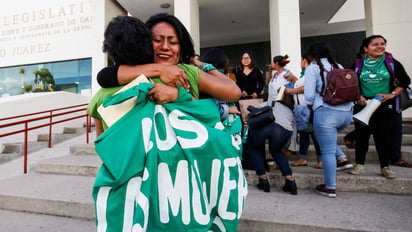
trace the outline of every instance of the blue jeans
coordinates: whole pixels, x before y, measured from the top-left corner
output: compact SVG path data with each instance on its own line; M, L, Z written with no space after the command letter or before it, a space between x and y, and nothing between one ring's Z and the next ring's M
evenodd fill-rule
M321 153L319 144L314 132L298 132L299 134L299 152L298 157L306 160L309 144L310 146L310 137L312 138L315 148L317 157L317 161L320 161L321 159Z
M314 126L315 134L320 146L322 157L324 179L326 187L330 189L336 189L336 173L337 161L345 157L346 156L341 149L337 143L337 136L339 131L347 127L350 123L352 119L352 111L341 111L335 110L325 107L319 107L314 113Z
M285 129L279 125L275 123L270 123L264 127L257 129L249 128L248 142L249 142L248 146L250 158L252 159L256 172L258 176L265 174L266 170L266 160L265 143L267 138L269 141L269 151L280 170L283 176L292 175L292 171L289 165L288 159L286 157L283 152L283 149L290 139L293 132Z

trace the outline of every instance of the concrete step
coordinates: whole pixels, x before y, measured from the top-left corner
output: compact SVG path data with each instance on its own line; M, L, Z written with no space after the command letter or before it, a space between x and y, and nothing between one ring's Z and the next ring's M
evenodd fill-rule
M366 173L359 175L352 175L347 172L349 171L338 171L337 178L337 191L350 192L359 192L380 193L400 195L412 195L412 169L408 168L397 167L391 166L391 169L396 173L396 179L390 180L381 176L380 166L377 164L366 164ZM292 171L298 187L298 189L310 189L319 184L323 184L323 170L313 168L315 162L308 164L310 166L292 167ZM273 190L276 191L282 187L284 183L284 179L279 170L274 170L266 173ZM249 184L254 186L257 184L258 178L254 170L245 170L246 177Z
M383 194L344 192L337 192L337 199L329 199L318 195L311 190L299 190L298 195L294 196L283 192L279 189L274 189L269 193L265 193L259 190L253 185L249 185L249 192L238 229L239 232L292 231L339 231L343 232L364 231L410 231L410 209L412 205L412 199L410 195L404 196ZM4 181L0 182L0 209L0 216L10 222L0 224L0 231L14 231L51 232L61 227L62 231L66 231L66 227L72 225L72 229L67 231L95 231L93 209L93 204L90 193L93 178L68 176L68 178L60 176L59 181L52 180L51 175L34 175L32 176L24 176L25 182L21 178L15 178L13 184ZM20 191L14 190L15 183L21 183ZM9 186L7 191L3 188L5 184ZM16 219L24 216L24 221ZM32 219L36 222L29 223ZM23 227L27 222L28 226ZM13 210L18 212L8 211Z
M4 143L2 152L0 155L3 154L15 153L22 154L24 153L24 143L20 142L18 143ZM29 153L48 147L48 143L44 141L30 141L32 142L28 142L28 146L27 148Z
M408 121L404 121L402 126L402 130L403 134L412 134L412 122ZM354 129L354 124L353 123L351 124L346 128L344 129L339 133L347 134L345 133L348 133Z
M90 219L94 218L93 200L91 194L92 188L95 178L93 177L66 175L36 174L28 174L0 181L0 208L7 210L21 211L34 213L77 218Z
M72 146L70 146L70 154L73 155L96 155L97 157L97 154L95 150L95 145L92 143L88 144L84 144Z
M398 177L394 180L389 180L381 176L380 168L378 164L366 164L366 173L359 176L349 175L346 170L338 172L338 187L339 191L368 192L398 194L412 194L412 169L397 167L391 167ZM68 155L68 156L46 159L39 161L36 167L36 172L45 174L49 173L54 174L63 174L89 176L95 176L101 164L99 157L94 155ZM310 161L308 167L291 167L300 189L307 189L319 184L323 183L323 171L318 169L313 168L315 162ZM278 169L267 173L273 186L279 187L283 185L283 180ZM257 180L254 170L246 170L247 178L249 184L255 185Z
M95 220L80 219L74 218L54 216L42 214L38 214L5 210L0 210L0 217L2 221L8 223L0 223L0 231L7 232L57 232L55 231L64 232L79 232L96 231L96 225Z
M78 134L73 134L55 133L57 134L52 134L51 139L51 144L53 145L61 142L72 138L78 136ZM39 134L37 138L37 141L40 142L48 142L49 136L48 134Z
M366 162L369 163L369 162L378 163L378 155L374 145L370 145L369 148L368 152L366 156ZM401 150L402 154L402 159L412 162L412 146L402 146ZM343 152L348 156L351 161L355 162L355 149L350 149L343 145L340 146ZM316 153L314 145L310 145L307 156L309 160L316 160ZM293 160L297 158L298 157L291 157L291 160ZM268 153L268 149L267 148L267 153Z
M278 189L273 190L269 193L266 193L253 186L249 186L249 193L246 199L245 206L237 232L270 232L274 231L291 232L329 232L333 231L344 232L363 231L367 232L378 231L411 231L411 219L410 214L412 206L412 196L402 196L382 194L367 193L337 192L337 198L332 199L321 196L313 192L313 190L300 190L297 196L293 196L285 193Z
M412 146L412 134L403 134L402 141L402 145L407 146ZM346 134L339 133L338 136L338 144L344 145L344 139L343 139ZM370 145L374 145L375 143L373 137L374 136L371 136L369 142Z
M39 161L35 168L36 173L51 174L79 175L82 176L96 176L97 172L99 168L102 163L100 159L97 155L68 155L68 156L46 159Z

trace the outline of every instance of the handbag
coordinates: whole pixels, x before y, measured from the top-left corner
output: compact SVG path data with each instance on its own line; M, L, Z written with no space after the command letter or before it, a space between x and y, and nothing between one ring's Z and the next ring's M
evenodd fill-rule
M312 132L313 130L313 111L311 111L305 106L301 105L297 105L294 110L293 112L294 112L296 124L296 128L298 132Z
M294 99L292 94L286 94L284 93L286 88L286 86L281 86L278 92L278 94L276 100L276 101L281 103L286 106L290 109L293 110L295 105Z
M400 105L399 110L402 111L406 109L407 109L412 106L412 90L409 88L408 88L399 95L400 99Z
M261 108L256 108L252 106L249 106L248 109L250 112L248 115L248 120L247 122L249 127L254 128L254 129L261 128L274 121L276 119L275 118L272 111L272 107L270 106L265 106Z

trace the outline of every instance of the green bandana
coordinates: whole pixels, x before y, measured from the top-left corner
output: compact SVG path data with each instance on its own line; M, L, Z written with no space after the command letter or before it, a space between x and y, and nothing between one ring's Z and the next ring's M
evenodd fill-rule
M382 58L376 59L371 59L367 57L364 58L364 68L370 71L371 72L376 74L378 71L379 70L383 68L381 67L385 65L384 64L385 56L380 57Z
M382 58L376 59L370 59L367 57L364 58L364 64L359 78L361 87L361 95L365 97L371 98L375 96L376 94L381 93L386 94L384 93L389 93L389 86L390 74L387 69L384 62L385 56L380 57Z
M119 103L134 96L138 96L136 106L99 136L95 142L96 150L103 163L97 174L93 190L93 197L95 204L97 231L201 231L236 231L241 215L247 192L247 183L242 170L240 157L242 148L239 131L227 130L221 122L216 105L212 99L191 101L191 95L180 87L178 99L174 102L162 105L158 105L148 100L146 96L152 85L147 83L143 83L117 95L105 98L103 106Z

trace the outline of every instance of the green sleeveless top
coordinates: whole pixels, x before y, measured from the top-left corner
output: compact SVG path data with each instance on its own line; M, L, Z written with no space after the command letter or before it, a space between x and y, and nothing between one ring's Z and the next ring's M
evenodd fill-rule
M103 101L106 97L111 96L124 86L119 86L117 87L105 88L101 88L93 97L90 102L88 106L88 111L89 115L98 120L102 121L103 128L105 131L108 127L97 110L99 106L103 103ZM181 64L176 65L183 70L186 74L190 85L192 96L198 99L199 97L199 82L200 76L199 69L193 65ZM158 83L163 82L158 78L152 78L153 82Z

